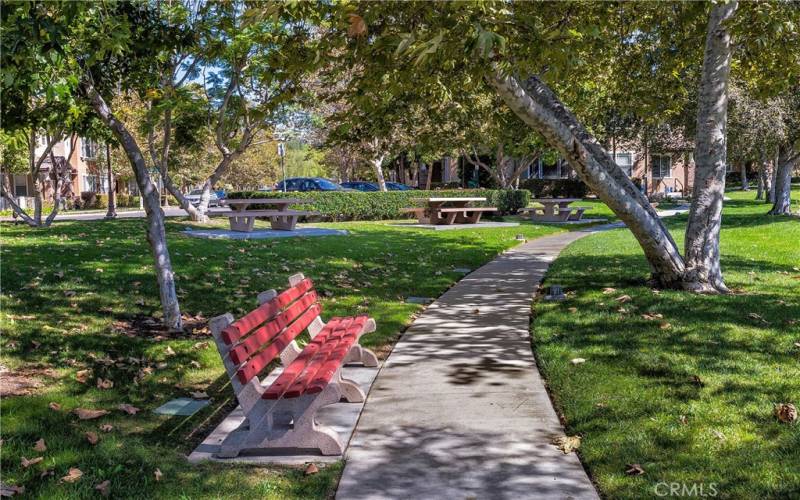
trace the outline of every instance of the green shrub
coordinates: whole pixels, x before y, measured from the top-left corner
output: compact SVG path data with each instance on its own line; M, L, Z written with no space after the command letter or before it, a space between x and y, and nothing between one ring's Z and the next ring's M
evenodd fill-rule
M447 190L425 191L421 190L377 192L341 191L290 192L288 193L278 192L246 191L228 193L228 198L286 198L311 199L312 203L298 205L292 208L319 212L322 219L335 221L352 220L382 220L409 217L402 209L420 204L412 200L416 198L435 197L485 197L487 201L478 205L497 207L502 214L515 213L518 209L527 205L531 194L526 190L510 191L482 189L474 190ZM248 208L263 208L256 205Z
M576 179L527 179L520 183L520 189L524 189L530 191L534 198L549 197L558 197L581 198L585 197L589 191L588 186L580 180Z

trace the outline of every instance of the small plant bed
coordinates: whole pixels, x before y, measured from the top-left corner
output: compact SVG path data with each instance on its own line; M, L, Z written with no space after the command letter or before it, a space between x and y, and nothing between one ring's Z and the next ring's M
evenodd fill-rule
M145 220L58 221L48 230L3 223L3 287L0 322L3 333L1 363L5 373L30 375L36 382L14 390L21 395L1 399L3 484L24 486L28 495L45 498L91 497L106 491L113 497L200 498L330 498L341 471L340 464L320 468L320 472L306 476L303 468L242 468L225 464L190 465L184 457L230 412L236 402L205 321L227 311L238 317L255 307L255 294L271 288L284 289L289 275L302 271L313 279L327 315L340 316L367 313L377 321L378 330L362 339L383 358L422 305L405 302L408 296L438 297L464 275L458 268L476 269L504 250L519 243L518 234L530 239L561 230L532 224L470 232L437 232L393 227L387 223L348 223L319 225L349 231L349 236L263 240L205 240L186 237L180 231L210 227L175 218L167 221L167 233L187 330L177 335L159 327L160 310L151 254L145 241ZM191 417L155 415L152 411L171 399L183 397L212 400L210 404ZM211 227L225 228L228 221L215 218ZM257 227L269 228L269 222L257 221Z
M729 193L733 200L725 202L721 240L723 272L732 294L703 296L674 291L653 290L647 283L647 264L631 234L623 229L592 235L568 247L549 269L545 284L563 284L568 296L564 302L537 302L532 330L534 350L558 410L562 413L568 435L581 435L579 454L605 498L657 498L675 483L698 496L726 498L795 498L800 490L800 422L782 422L775 413L775 404L790 403L800 407L800 242L800 224L790 218L765 216L769 206L752 200L754 193ZM686 215L665 220L681 247Z

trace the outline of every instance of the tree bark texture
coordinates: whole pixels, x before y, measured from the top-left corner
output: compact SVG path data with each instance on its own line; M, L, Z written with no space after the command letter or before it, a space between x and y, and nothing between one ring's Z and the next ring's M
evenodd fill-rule
M147 239L154 257L156 274L163 313L163 322L169 329L182 330L182 321L169 252L167 246L164 223L164 214L160 205L160 195L152 181L142 152L136 141L124 124L115 117L103 99L90 82L84 81L81 86L92 107L101 119L111 130L123 148L131 164L143 202L147 220Z
M529 78L524 87L514 77L497 72L489 81L509 107L529 126L543 135L550 145L559 151L581 179L623 220L639 242L650 265L653 279L662 287L681 287L684 271L684 262L672 237L644 195L631 181L600 144L558 99L547 85L535 76Z
M774 190L774 202L772 207L767 214L772 215L791 215L791 174L795 163L800 157L800 151L795 151L794 148L787 146L782 146L779 151Z
M695 153L695 174L692 203L687 226L685 240L686 275L684 281L687 288L700 292L727 292L720 265L719 240L725 184L727 137L728 84L732 51L731 35L725 25L734 15L737 8L737 1L713 4L709 18L700 87L698 97L697 131Z
M110 149L110 146L107 142L106 147L106 152L107 174L109 188L108 197L108 208L106 218L116 218L117 215L116 210L116 204L115 181L112 169Z

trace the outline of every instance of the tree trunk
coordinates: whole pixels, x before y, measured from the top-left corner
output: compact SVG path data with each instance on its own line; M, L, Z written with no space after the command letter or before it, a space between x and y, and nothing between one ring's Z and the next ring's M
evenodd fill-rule
M557 98L547 85L536 77L529 78L524 89L514 77L496 73L489 82L514 112L529 126L543 135L550 145L566 159L581 179L623 220L639 242L650 265L653 278L661 287L681 287L684 270L684 262L672 237L646 198L597 141Z
M711 293L728 291L723 279L720 263L719 241L725 185L727 137L726 133L729 77L732 52L731 36L725 25L733 16L737 8L737 0L714 4L710 13L698 101L697 130L695 154L695 174L693 196L685 239L686 275L684 279L686 288L699 292Z
M778 164L776 171L776 177L774 189L774 203L768 215L791 215L791 175L794 163L800 153L795 153L791 147L782 147L779 151Z
M169 329L182 330L182 321L169 252L167 246L164 224L164 214L160 206L160 195L152 181L143 155L139 146L124 124L116 118L90 82L82 81L81 86L82 90L88 98L92 107L102 120L111 130L122 146L131 163L143 202L147 220L147 239L153 254L163 314L163 322Z
M109 190L108 195L108 208L106 218L117 218L116 207L116 200L115 185L111 162L110 145L106 142L106 152L107 174Z
M54 154L50 150L51 162L52 165L50 173L53 189L53 208L51 212L47 217L43 224L46 228L50 226L59 212L61 201L61 188L59 184L60 181L69 182L71 172L70 163L76 148L77 136L73 136L70 146L70 153L65 159L63 166L63 170L59 171Z
M758 171L757 186L757 190L755 200L762 200L764 195L765 179L765 168L762 161L762 163L759 163Z
M379 155L381 156L372 159L371 162L375 171L378 183L379 189L382 193L387 191L384 175L383 172L382 165L385 155Z
M750 188L749 185L747 174L747 162L743 161L741 165L741 189L744 191L749 191Z
M774 159L771 166L771 169L768 175L769 182L767 190L767 196L764 203L770 204L774 204L775 200L775 191L777 182L777 178L778 166L780 163L780 148L776 152Z

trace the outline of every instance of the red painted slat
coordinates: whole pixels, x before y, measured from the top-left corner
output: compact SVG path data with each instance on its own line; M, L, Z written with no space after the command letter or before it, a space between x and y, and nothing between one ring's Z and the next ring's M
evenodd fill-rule
M335 327L330 329L330 333L326 337L315 358L311 360L303 372L294 382L285 393L284 397L297 397L305 393L308 386L316 377L318 372L322 369L331 353L335 350L341 338L352 322L352 318L343 318Z
M329 331L323 330L308 344L305 347L301 353L293 362L289 364L270 386L261 396L265 399L279 399L295 380L303 371L307 364L312 359L323 344Z
M230 325L222 332L222 338L229 345L239 340L249 332L261 324L275 316L283 309L313 288L313 284L311 280L306 278L297 285L286 290L278 295L270 301L258 307Z
M304 330L308 327L311 322L320 314L321 309L318 304L314 304L299 318L293 323L269 346L255 355L241 367L237 373L237 377L242 384L247 383L252 377L256 375L272 361L286 346Z
M302 313L318 300L315 292L311 291L292 304L288 308L264 325L258 328L231 349L230 353L230 357L233 362L237 364L242 363L254 354L266 344L273 340L276 340L280 333L293 321L303 314Z

